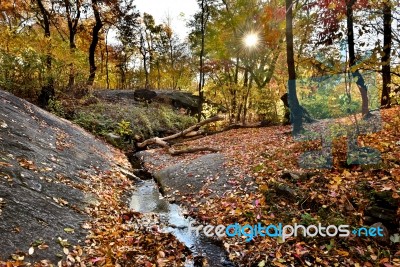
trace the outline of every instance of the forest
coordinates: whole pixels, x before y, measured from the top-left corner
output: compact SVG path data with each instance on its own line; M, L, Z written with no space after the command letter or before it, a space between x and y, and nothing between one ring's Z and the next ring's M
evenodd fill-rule
M191 33L184 39L176 34L170 24L171 18L166 17L164 23L157 25L151 14L141 13L135 8L134 1L13 1L1 2L1 65L0 86L6 90L46 106L50 98L54 101L69 97L84 96L97 89L178 89L200 94L202 99L212 99L226 108L231 121L242 122L266 119L273 121L281 120L283 109L280 99L288 90L288 70L286 66L286 14L284 1L199 1L199 12L187 23ZM301 80L357 71L377 73L376 83L379 88L380 105L387 106L398 99L399 85L398 55L399 47L399 34L398 30L399 10L394 1L364 1L345 4L347 1L295 1L291 3L293 11L293 56L296 80ZM297 94L312 109L324 114L330 111L320 110L328 95L316 94L316 87L309 86ZM353 42L348 44L346 38L349 29L346 20L348 6L351 10ZM346 97L338 92L334 97ZM310 101L314 97L319 99Z
M29 171L39 183L62 184L96 199L78 213L90 217L84 224L75 227L87 232L83 244L75 245L59 236L53 252L51 242L29 240L27 245L11 255L0 253L0 266L56 266L49 263L57 262L58 266L300 266L400 266L400 4L393 0L197 0L197 12L184 22L189 34L182 36L173 26L174 18L166 14L162 22L137 8L134 0L0 0L0 125L0 219L13 217L7 203L19 203L6 192L15 186L13 180L24 179ZM162 226L163 210L156 219L140 206L126 204L127 191L133 193L132 199L149 197L144 185L155 189L171 210L176 205L183 209L185 216L205 225L255 224L348 225L353 234L347 237L300 235L288 239L254 236L245 242L246 231L236 237L213 240L212 245L199 239L201 253L178 238L179 226ZM45 201L53 199L58 206L79 210L78 194L68 201L63 198L64 192L49 186ZM43 124L52 126L46 131L50 150L45 152L39 137ZM71 126L62 124L68 120L100 138L93 140ZM77 240L81 233L64 224L61 232ZM57 261L37 256L38 250L57 254ZM47 154L51 157L49 164L37 161L35 156ZM41 109L67 120L53 122L57 118L43 115ZM0 224L0 234L8 237L6 223ZM222 260L211 252L216 247L224 255ZM36 126L29 116L38 122L38 133L32 133ZM31 184L28 180L19 184L22 188ZM24 227L16 227L10 232L17 233ZM91 153L96 155L96 162L89 160ZM23 105L12 96L26 100ZM54 178L44 177L48 171ZM355 236L362 229L367 233ZM105 147L104 140L114 148ZM87 146L87 139L95 145ZM62 168L76 164L68 170Z

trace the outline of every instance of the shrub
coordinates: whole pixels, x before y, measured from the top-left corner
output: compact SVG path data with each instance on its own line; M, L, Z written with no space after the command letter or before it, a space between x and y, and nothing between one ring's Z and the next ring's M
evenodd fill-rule
M56 115L60 117L65 118L65 113L63 105L61 101L53 99L50 99L47 108L47 110Z
M145 139L170 132L176 132L187 128L196 122L195 118L177 113L173 109L168 106L162 105L158 103L152 103L148 106L125 104L124 105L104 103L99 102L88 106L81 106L74 119L75 122L92 133L103 136L108 133L113 132L123 137L128 139L133 136L139 136L143 139Z

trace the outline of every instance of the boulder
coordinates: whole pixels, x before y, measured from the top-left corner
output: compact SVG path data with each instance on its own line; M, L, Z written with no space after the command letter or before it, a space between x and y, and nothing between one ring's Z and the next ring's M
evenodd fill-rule
M153 166L153 170L148 170L156 179L160 187L160 191L172 200L182 204L187 205L183 197L203 195L203 199L217 197L221 196L229 191L234 187L240 187L247 192L253 192L257 189L254 183L254 178L246 176L240 179L234 178L238 171L232 167L225 166L226 160L223 154L217 153L202 155L188 161L181 161L177 162L172 156L167 154L154 156L151 150L137 152L135 157L140 158L145 165Z
M134 99L137 101L142 101L149 102L157 96L157 93L154 91L147 89L139 89L134 91Z
M25 256L25 261L35 262L46 259L56 264L64 254L58 239L67 239L70 245L83 245L87 232L81 225L90 218L85 212L85 207L98 203L98 199L93 195L81 190L90 182L85 177L91 174L95 175L99 172L111 168L116 151L91 135L68 121L59 118L11 94L0 90L0 240L0 260L7 260L10 255L17 252ZM28 255L29 248L41 243L47 245L48 249L35 249L33 255Z

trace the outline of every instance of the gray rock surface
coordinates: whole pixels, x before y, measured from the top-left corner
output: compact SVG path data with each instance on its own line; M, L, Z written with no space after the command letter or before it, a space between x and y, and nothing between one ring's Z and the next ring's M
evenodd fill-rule
M82 223L90 218L82 212L86 206L97 202L96 197L85 193L79 189L88 184L83 173L94 173L109 168L112 164L113 150L80 128L6 92L0 90L0 241L0 259L5 260L13 253L20 251L25 254L25 260L36 261L43 259L48 259L56 263L59 259L56 254L63 255L62 248L58 243L57 238L67 239L70 244L81 244L85 239L86 232L81 227ZM36 248L33 256L28 256L28 250L31 244L41 240L50 247L41 251ZM75 233L67 233L64 228L73 228Z
M127 102L131 104L139 104L138 98L142 98L146 100L150 100L156 102L167 104L175 108L183 108L189 111L193 116L197 111L198 97L188 92L172 90L148 90L140 89L136 91L132 90L103 90L95 91L94 95L99 98L111 102Z
M149 164L155 168L152 169L160 169L157 171L152 171L153 176L155 177L162 191L166 196L171 197L179 203L186 204L182 201L181 196L198 196L203 193L205 197L216 197L221 196L234 188L236 189L241 188L247 192L253 191L255 187L253 178L245 176L242 180L236 180L242 175L238 175L239 170L234 168L225 166L225 158L223 154L217 153L207 154L196 157L194 159L182 161L177 163L171 164L171 162L175 162L172 156L165 154L160 155L147 151L142 151L136 154L144 163L144 165Z

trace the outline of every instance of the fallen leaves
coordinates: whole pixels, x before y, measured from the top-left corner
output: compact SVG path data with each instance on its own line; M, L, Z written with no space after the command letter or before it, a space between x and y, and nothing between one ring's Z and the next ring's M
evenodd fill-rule
M0 166L5 167L12 167L13 165L6 162L1 162L0 160Z
M59 198L53 197L53 200L58 204L61 206L63 206L68 205L68 201L64 200L63 198Z
M217 225L238 222L242 224L260 222L266 224L282 221L289 223L304 221L315 222L327 218L350 222L359 225L364 223L363 218L364 211L369 202L361 186L375 192L389 192L394 199L399 199L400 177L400 159L399 133L395 131L390 123L386 123L384 131L360 137L360 141L381 151L383 161L382 166L374 167L344 166L342 162L346 154L346 143L344 138L334 142L334 168L318 172L315 176L302 178L298 177L289 182L281 177L283 173L289 171L305 172L298 167L297 156L304 151L319 149L321 145L316 142L297 143L292 140L291 136L287 134L289 127L273 127L257 129L238 129L188 142L190 146L203 146L216 147L225 155L227 168L231 168L233 174L228 183L229 190L222 197L199 199L211 193L205 187L198 196L183 196L183 200L188 202L193 208L191 214L211 224ZM60 236L58 239L64 259L59 262L59 266L77 266L79 262L89 266L181 266L190 252L170 234L159 233L157 225L144 226L139 223L140 214L129 211L121 200L123 193L131 188L131 183L126 176L114 170L94 174L82 173L81 177L89 186L84 187L85 191L94 194L99 201L88 206L85 210L93 219L79 226L89 232L84 247L74 246ZM255 238L250 245L237 238L223 240L224 246L228 252L231 260L244 266L375 266L379 265L388 267L400 264L399 234L391 236L392 248L388 249L369 239L357 239L353 237L347 239L309 238L292 238L287 242L271 238ZM272 183L288 184L306 196L299 202L267 195L273 188ZM157 166L146 165L153 171L177 163L188 163L205 152L175 157L170 161L163 158L164 151L158 150L152 155L163 163ZM248 175L254 177L259 188L254 192L248 192L242 188L242 177ZM19 164L25 169L36 170L35 162L21 157ZM31 244L27 255L33 255L39 250L48 248L48 244ZM26 255L14 254L12 266L22 266ZM59 149L65 149L69 145L62 140L69 138L60 133L56 144ZM393 110L384 110L382 118L386 121L396 115ZM67 201L59 197L52 198L58 205L69 205ZM64 233L71 234L78 230L66 226ZM55 177L64 183L68 183L68 179ZM5 162L0 162L0 166L11 167ZM209 182L217 181L217 177L210 177ZM4 204L0 198L0 211Z
M303 152L321 149L321 145L318 141L304 142L295 142L290 135L290 127L274 127L255 129L244 129L232 130L185 143L189 146L199 146L216 147L225 155L227 168L234 170L227 194L219 198L207 198L205 202L199 198L207 197L207 188L203 188L199 195L194 197L186 196L181 199L197 209L190 214L213 225L239 222L243 224L259 222L270 223L286 221L291 223L300 221L305 213L309 213L316 222L323 220L338 220L355 226L364 224L364 210L370 204L369 192L389 192L393 199L400 199L400 133L390 120L400 116L400 108L395 108L381 111L384 127L381 132L358 136L359 144L377 149L382 153L382 163L378 166L346 165L347 147L346 137L335 139L333 145L334 167L329 170L321 170L312 177L298 177L289 182L280 177L285 172L309 173L298 167L297 157ZM399 255L395 256L395 250L400 251L400 245L393 245L391 252L370 239L358 239L353 237L348 239L337 238L335 243L321 238L305 239L307 247L304 251L287 242L280 242L279 239L255 238L251 246L247 246L242 240L231 238L223 241L232 261L248 266L256 264L262 265L284 266L376 266L368 262L378 263L384 266L394 266L400 263ZM188 163L205 153L200 153L172 158L164 157L165 152L161 149L153 151L152 155L161 165L146 165L152 172L179 163ZM263 193L272 191L274 183L290 184L295 190L304 194L305 198L298 203L284 199L280 196L275 198ZM255 177L258 185L258 191L252 194L240 189L241 179L247 175ZM262 199L264 203L259 205L258 199ZM392 244L397 238L392 235ZM400 217L400 206L396 215ZM392 257L383 256L382 251L387 255ZM292 242L300 240L293 238ZM283 246L278 250L278 244ZM364 255L361 251L367 251Z
M23 157L19 157L21 158L17 158L18 161L21 167L22 167L29 170L35 170L37 169L33 161L27 159Z
M64 231L67 233L73 233L76 231L72 228L66 227L68 228L64 228Z

